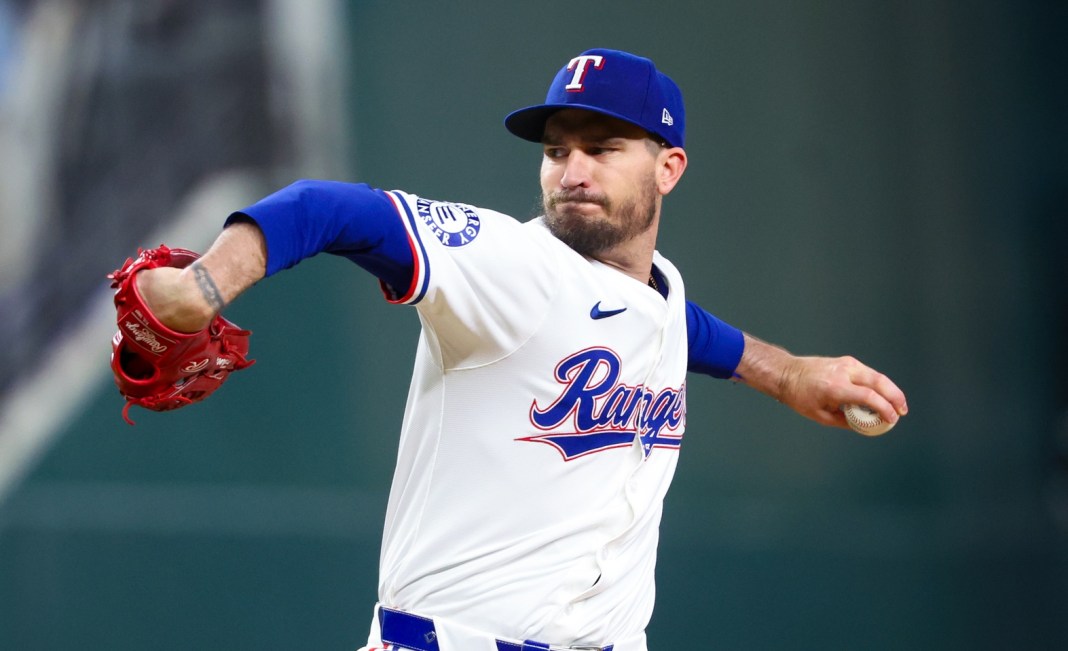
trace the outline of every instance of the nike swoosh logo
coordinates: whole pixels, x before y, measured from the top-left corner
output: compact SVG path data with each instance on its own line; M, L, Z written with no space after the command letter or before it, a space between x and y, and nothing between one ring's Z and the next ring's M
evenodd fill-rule
M590 312L590 317L595 320L606 318L619 314L627 310L626 306L620 309L608 310L600 310L600 300L598 303L594 305Z

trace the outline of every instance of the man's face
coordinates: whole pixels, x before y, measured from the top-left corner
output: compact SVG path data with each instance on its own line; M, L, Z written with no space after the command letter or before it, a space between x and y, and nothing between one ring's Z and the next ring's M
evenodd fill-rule
M592 256L612 248L648 230L656 218L660 197L655 178L658 145L652 143L643 129L620 120L589 111L566 109L554 114L547 122L543 139L544 154L541 169L542 200L546 224L552 233L581 254Z

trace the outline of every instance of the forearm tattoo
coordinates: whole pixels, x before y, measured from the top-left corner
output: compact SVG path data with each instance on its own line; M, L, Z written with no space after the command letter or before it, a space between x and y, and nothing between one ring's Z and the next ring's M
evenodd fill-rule
M207 270L198 261L193 263L192 270L197 283L203 297L215 312L220 312L225 305L222 295L213 279Z

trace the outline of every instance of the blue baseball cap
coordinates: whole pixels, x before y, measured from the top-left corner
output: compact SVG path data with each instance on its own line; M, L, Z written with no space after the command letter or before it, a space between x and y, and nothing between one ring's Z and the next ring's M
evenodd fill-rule
M639 126L673 146L684 147L685 114L681 90L669 77L658 71L651 60L622 51L607 49L591 49L574 58L558 72L549 89L544 103L514 111L505 117L505 126L514 135L533 142L541 142L546 122L553 113L566 108L585 109L620 119Z

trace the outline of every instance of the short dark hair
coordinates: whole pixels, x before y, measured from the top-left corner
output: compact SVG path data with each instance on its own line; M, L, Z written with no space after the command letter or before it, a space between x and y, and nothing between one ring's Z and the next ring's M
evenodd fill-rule
M670 146L665 140L654 134L648 132L648 136L645 141L650 153L656 154L661 149L669 148Z

